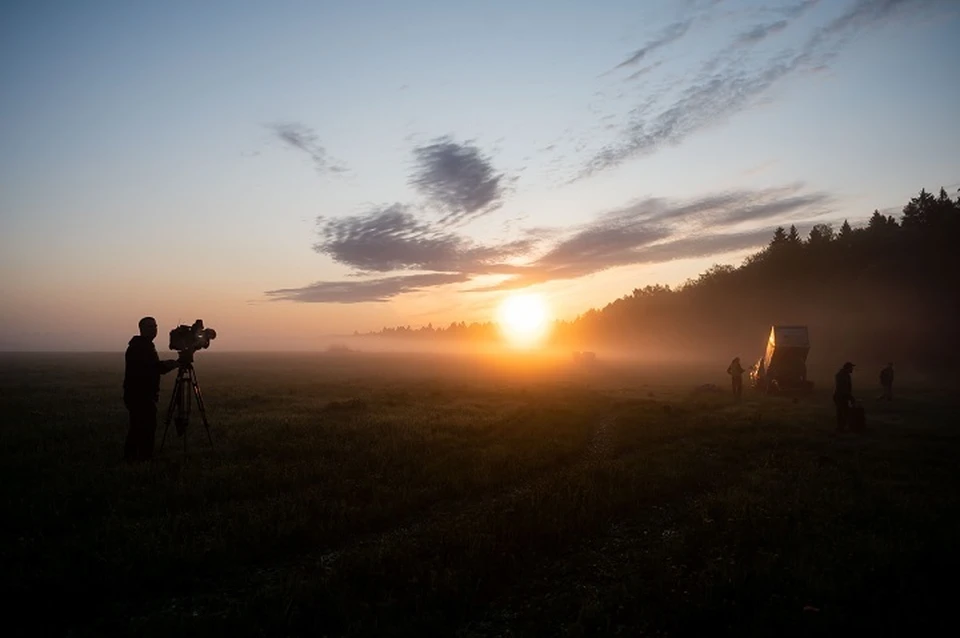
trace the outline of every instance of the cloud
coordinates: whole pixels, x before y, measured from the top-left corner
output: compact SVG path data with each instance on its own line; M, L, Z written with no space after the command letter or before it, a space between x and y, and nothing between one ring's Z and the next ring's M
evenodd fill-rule
M830 198L824 193L799 193L801 184L756 191L744 190L711 195L687 202L676 202L658 198L649 198L601 216L560 241L534 262L521 268L517 275L498 284L470 290L485 291L516 289L548 281L576 278L620 266L653 263L718 254L761 246L769 239L772 229L770 225L739 232L733 227L746 222L759 223L801 217L809 217L819 213Z
M782 8L777 9L778 12L789 19L794 19L799 17L819 3L820 0L804 0L796 4Z
M337 161L329 159L325 148L320 144L318 135L314 130L300 123L278 123L267 126L280 140L288 145L309 155L318 172L342 173L347 171L346 167Z
M632 81L637 79L647 74L663 65L664 60L659 60L655 62L645 66L630 74L626 79L626 81Z
M736 41L738 45L747 44L754 44L761 41L770 35L774 34L783 30L788 26L789 20L780 20L776 22L763 25L758 25L738 36Z
M785 19L755 27L737 36L717 54L704 63L699 72L663 95L677 95L666 103L657 97L634 109L632 120L623 127L619 139L599 150L588 160L574 180L581 179L603 170L617 166L630 159L654 152L665 146L677 144L693 134L755 104L772 86L798 71L823 66L839 54L845 44L859 32L914 8L942 4L947 0L855 0L845 12L814 30L798 50L787 48L769 55L758 63L751 63L737 52L785 29L788 25L817 3L809 0L784 9Z
M678 40L684 36L690 28L694 21L691 17L684 20L673 23L664 28L654 39L635 51L614 68L619 69L636 64L641 61L650 54Z
M400 204L376 208L363 215L337 219L319 218L321 238L314 249L356 270L347 281L321 281L305 287L270 291L267 296L286 301L354 303L366 301L383 301L397 295L455 283L463 283L481 275L507 275L508 279L495 285L467 290L486 291L515 289L549 281L573 279L612 268L718 254L760 246L768 240L775 223L818 217L831 200L826 194L805 192L801 183L776 188L722 192L684 201L649 197L597 216L594 220L565 233L554 229L529 229L521 240L486 246L420 220L407 207ZM395 275L371 279L358 279L372 272ZM742 223L754 226L746 231L739 227ZM413 270L420 274L395 274Z
M321 240L313 247L316 251L330 256L337 262L365 271L424 270L478 274L507 271L510 267L499 262L512 256L528 252L536 244L534 237L494 246L482 246L456 234L439 230L435 226L419 220L410 212L410 208L400 203L385 207L377 208L364 215L337 219L319 219Z
M275 300L311 303L343 303L384 302L399 294L418 291L426 288L463 282L469 279L468 275L456 273L426 273L428 274L404 275L367 280L328 282L317 282L304 287L273 290L264 293Z
M459 143L447 136L438 138L429 144L417 147L413 150L416 168L410 179L410 184L426 197L429 203L445 213L440 223L453 223L471 217L487 213L498 207L504 194L504 175L496 173L490 161L477 147L470 143Z
M640 246L626 252L618 259L601 261L597 263L585 262L568 263L556 268L532 268L527 272L495 285L470 289L471 292L488 292L521 289L533 285L555 280L577 278L618 266L660 263L680 259L696 258L761 247L769 241L773 231L773 227L756 230L717 234L708 234L665 241L650 245Z

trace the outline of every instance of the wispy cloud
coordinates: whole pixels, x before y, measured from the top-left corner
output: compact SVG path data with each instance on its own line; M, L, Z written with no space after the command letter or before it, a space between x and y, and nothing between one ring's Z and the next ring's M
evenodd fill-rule
M780 10L781 19L753 27L737 35L716 54L704 62L699 72L686 76L671 90L663 93L672 97L668 103L656 97L634 109L631 120L623 126L619 138L593 154L579 172L575 180L618 165L630 159L654 152L664 146L678 144L692 134L755 104L773 86L796 72L822 67L832 61L849 41L860 32L919 8L948 4L948 0L854 0L842 14L813 29L799 49L785 47L768 55L757 62L743 56L738 52L783 31L817 4L817 0L807 0ZM684 36L688 27L680 29L682 22L670 25L657 39L637 51L619 66L642 59L662 45L661 41L671 42Z
M402 293L414 292L428 288L467 281L469 275L454 273L425 273L427 274L405 275L358 281L318 282L299 288L291 288L266 291L267 296L279 301L290 301L310 303L343 303L384 302Z
M593 221L564 234L554 229L531 229L523 239L490 246L480 246L462 236L433 228L402 205L384 207L360 216L321 221L321 239L315 250L358 270L356 274L414 271L418 273L376 278L314 283L307 287L269 291L268 295L276 299L305 302L341 302L382 301L396 295L470 280L481 275L505 275L509 278L497 285L467 289L474 292L515 289L549 281L572 279L617 267L712 255L760 246L768 240L774 225L790 220L811 219L820 216L831 199L823 193L806 193L800 183L779 188L722 192L686 201L648 198L597 216ZM748 223L753 227L743 231L739 225Z
M525 267L515 276L497 285L474 289L484 291L514 289L553 280L575 278L620 266L652 263L717 254L760 246L768 240L772 229L769 221L817 216L831 199L824 193L800 193L801 184L786 187L754 191L743 190L711 195L687 202L679 202L656 198L649 198L601 216L556 244L545 254ZM737 225L751 221L755 227L744 231L736 230Z
M747 31L740 34L735 42L739 45L750 44L755 44L761 41L767 37L783 30L788 26L789 21L784 19L771 23L761 25L757 25Z
M795 4L780 8L774 10L789 19L794 19L799 17L810 9L819 4L820 0L803 0Z
M760 247L769 241L772 229L765 228L757 230L701 235L659 242L654 244L637 246L618 255L596 260L573 261L545 267L541 264L537 264L526 272L495 285L470 289L471 292L489 292L519 289L553 280L573 279L620 266L659 263L680 259L704 257Z
M615 69L620 69L625 67L634 65L645 59L648 55L680 39L688 32L694 21L692 17L687 19L670 24L665 28L650 41L640 48L631 53L628 57L616 65Z
M416 166L409 183L427 198L428 203L438 208L444 214L441 223L453 223L490 212L499 206L504 193L504 175L495 171L489 158L470 142L457 142L448 136L436 139L430 144L417 147L413 150Z
M341 162L329 158L326 149L321 145L318 134L311 128L299 123L275 123L267 126L282 142L291 147L307 154L311 159L317 171L323 173L342 173L348 170Z
M632 81L637 79L655 70L664 64L664 60L659 60L646 66L644 66L630 74L626 79L628 81Z

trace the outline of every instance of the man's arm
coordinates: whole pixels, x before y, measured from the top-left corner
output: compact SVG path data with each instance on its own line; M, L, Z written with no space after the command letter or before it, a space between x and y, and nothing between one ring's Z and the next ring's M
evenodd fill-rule
M168 360L158 361L159 370L161 374L165 374L179 367L179 364L177 360L172 360Z

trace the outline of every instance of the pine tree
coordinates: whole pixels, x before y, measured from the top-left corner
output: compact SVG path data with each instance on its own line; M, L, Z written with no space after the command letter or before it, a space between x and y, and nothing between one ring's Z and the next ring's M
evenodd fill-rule
M839 234L838 239L846 241L852 236L852 229L846 218L841 226Z
M783 245L787 243L787 237L785 229L782 226L778 226L775 230L770 246L772 248L778 247Z
M875 230L883 228L887 225L887 219L878 211L880 210L875 210L868 223L868 229Z
M817 246L830 243L834 238L834 232L830 224L819 223L813 226L808 237L808 244L812 246Z
M791 225L787 238L788 243L795 245L798 245L802 243L800 236L795 226L796 225Z

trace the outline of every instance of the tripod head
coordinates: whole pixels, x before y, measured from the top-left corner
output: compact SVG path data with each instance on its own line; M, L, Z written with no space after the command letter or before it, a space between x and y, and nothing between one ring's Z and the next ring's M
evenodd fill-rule
M181 369L188 368L192 368L194 355L196 348L187 348L189 349L179 350L177 361Z

